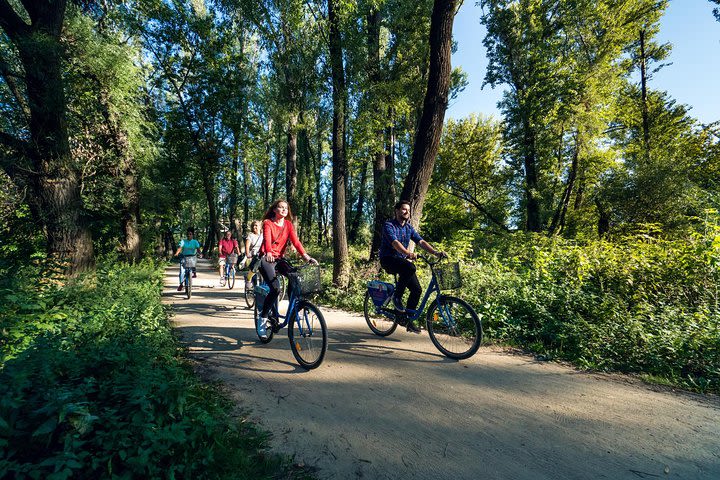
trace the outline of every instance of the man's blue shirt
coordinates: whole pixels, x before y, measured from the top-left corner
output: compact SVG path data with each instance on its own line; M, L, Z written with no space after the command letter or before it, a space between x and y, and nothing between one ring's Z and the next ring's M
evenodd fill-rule
M383 227L381 243L379 254L380 258L393 256L401 258L405 258L406 256L397 251L392 245L393 241L397 240L407 249L411 240L417 244L423 239L409 223L402 225L396 219L392 219L385 222Z

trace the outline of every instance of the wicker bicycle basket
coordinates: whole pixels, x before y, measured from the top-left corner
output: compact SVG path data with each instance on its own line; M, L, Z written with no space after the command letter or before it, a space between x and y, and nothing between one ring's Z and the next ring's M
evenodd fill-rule
M460 273L460 266L458 262L454 262L452 263L444 263L435 267L435 273L439 285L442 290L448 290L457 289L462 286L462 281Z
M294 272L289 273L288 276L290 283L290 287L297 293L301 295L307 295L319 292L322 290L320 266L318 265L311 265Z

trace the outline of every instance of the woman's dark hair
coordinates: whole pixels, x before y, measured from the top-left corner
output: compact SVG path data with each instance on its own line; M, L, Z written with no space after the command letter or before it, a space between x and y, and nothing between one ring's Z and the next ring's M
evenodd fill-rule
M411 204L409 201L405 200L401 200L397 202L394 207L395 210L399 210L402 206L402 205L406 205L410 208L411 208Z
M188 227L186 231L186 233L192 233L194 235L195 232L193 227Z
M272 220L276 216L274 211L280 203L286 203L288 212L286 219L290 221L290 222L294 222L294 218L289 203L283 199L279 199L274 202L271 205L265 213L262 218L263 220L268 219Z

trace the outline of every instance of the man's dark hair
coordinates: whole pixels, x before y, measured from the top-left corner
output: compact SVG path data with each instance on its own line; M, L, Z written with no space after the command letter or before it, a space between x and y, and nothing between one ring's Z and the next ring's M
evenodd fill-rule
M188 227L186 232L188 233L192 233L194 235L195 231L194 233L194 228L192 227Z
M402 205L406 205L411 208L411 204L410 201L406 200L401 200L397 202L394 207L395 210L399 210L402 206Z

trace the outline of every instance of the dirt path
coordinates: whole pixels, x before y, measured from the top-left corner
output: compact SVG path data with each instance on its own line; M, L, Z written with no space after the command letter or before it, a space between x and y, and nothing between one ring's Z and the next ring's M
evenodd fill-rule
M331 339L325 362L317 370L306 372L295 364L284 329L268 345L261 345L256 338L251 311L246 309L238 287L231 291L219 287L216 272L211 272L207 263L201 263L193 297L188 301L171 287L177 285L177 267L167 270L166 302L174 305L175 321L191 351L210 376L226 383L241 406L250 411L250 418L274 434L272 444L276 451L295 456L295 462L315 467L319 478L418 479L626 479L653 478L720 479L720 403L717 398L657 391L622 377L580 373L564 366L483 348L470 360L455 363L437 353L426 334L414 335L399 330L387 339L373 336L359 315L323 308Z

